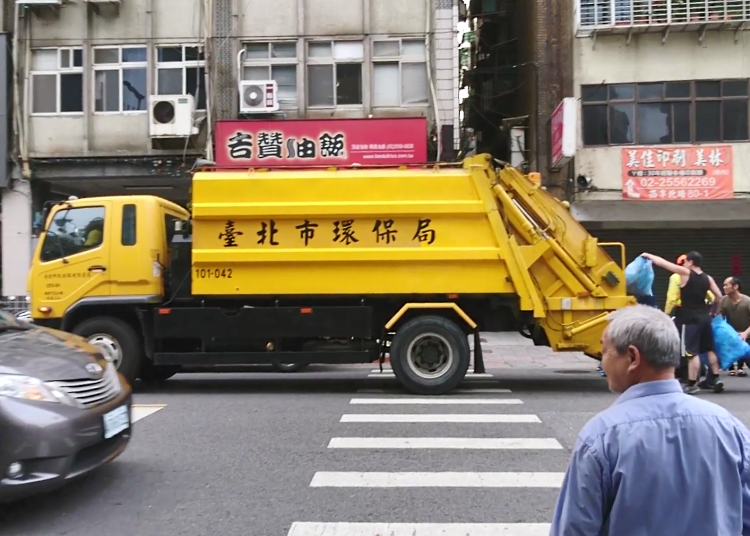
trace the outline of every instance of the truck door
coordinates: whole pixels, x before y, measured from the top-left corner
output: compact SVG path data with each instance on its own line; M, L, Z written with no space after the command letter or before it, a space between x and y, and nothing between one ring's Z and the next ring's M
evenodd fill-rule
M112 203L108 201L94 200L89 201L75 201L75 206L61 205L48 220L47 230L40 237L30 275L32 300L31 309L33 317L40 317L39 308L45 306L52 309L44 317L61 318L67 309L83 298L109 296L111 292L110 283L110 251L112 239Z

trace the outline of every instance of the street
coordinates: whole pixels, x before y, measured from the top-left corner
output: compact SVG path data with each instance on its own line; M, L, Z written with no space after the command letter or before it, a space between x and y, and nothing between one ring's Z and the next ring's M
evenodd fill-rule
M300 374L179 374L156 392L137 393L133 441L122 457L93 475L50 495L29 500L0 512L1 533L16 536L111 536L242 535L461 536L546 536L558 491L578 431L589 418L615 400L592 360L589 367L488 368L488 375L468 378L457 393L437 398L406 396L391 375L372 372L376 366L316 367ZM746 423L750 422L747 404L750 378L725 378L726 393L700 395L725 406Z

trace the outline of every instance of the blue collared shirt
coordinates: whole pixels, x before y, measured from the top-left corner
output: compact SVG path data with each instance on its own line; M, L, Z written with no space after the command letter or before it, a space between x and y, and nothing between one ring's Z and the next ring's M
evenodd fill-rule
M635 385L622 394L612 406L589 421L580 432L558 501L549 536L750 536L750 433L744 425L721 406L684 394L678 380L663 380Z

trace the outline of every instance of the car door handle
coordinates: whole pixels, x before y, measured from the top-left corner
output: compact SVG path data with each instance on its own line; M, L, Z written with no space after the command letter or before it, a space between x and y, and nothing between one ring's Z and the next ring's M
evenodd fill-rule
M94 271L106 272L106 268L105 266L97 265L93 265L89 267L88 266L88 270L93 272Z

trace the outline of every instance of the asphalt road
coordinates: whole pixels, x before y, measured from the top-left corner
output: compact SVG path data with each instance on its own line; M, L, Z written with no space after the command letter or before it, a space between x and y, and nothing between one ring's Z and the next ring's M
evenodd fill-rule
M325 370L295 375L263 374L179 375L156 392L138 392L134 437L124 456L87 478L54 493L0 509L0 534L12 536L212 536L377 536L546 536L562 476L578 431L588 419L615 400L592 365L592 371L491 371L495 377L468 380L460 392L425 403L401 392L394 379L368 377L371 367L329 373ZM748 425L750 379L728 378L726 393L701 395L728 407ZM472 524L431 526L414 524Z

